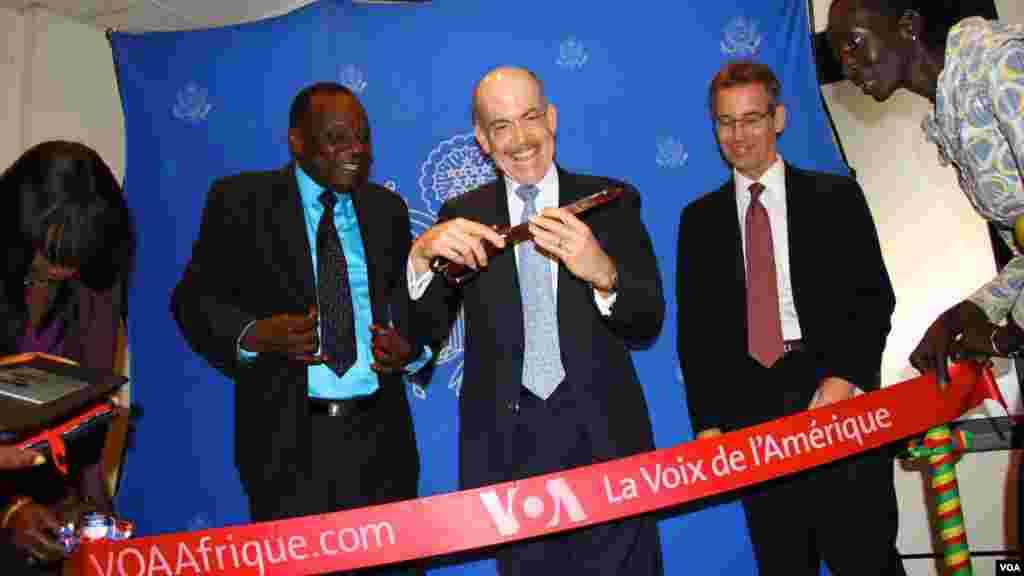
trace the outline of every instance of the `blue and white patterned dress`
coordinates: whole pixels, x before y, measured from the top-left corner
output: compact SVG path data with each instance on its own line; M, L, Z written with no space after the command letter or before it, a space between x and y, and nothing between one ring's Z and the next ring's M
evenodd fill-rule
M979 215L995 224L1014 257L994 278L970 296L969 300L979 305L993 322L1000 322L1010 313L1018 325L1024 326L1024 302L1021 297L1024 286L1024 256L1013 240L1013 226L1017 217L1024 215L1024 190L1022 183L1024 164L1024 27L973 17L962 21L952 28L947 39L944 68L938 79L935 108L921 123L927 138L938 146L941 164L954 164L961 187Z

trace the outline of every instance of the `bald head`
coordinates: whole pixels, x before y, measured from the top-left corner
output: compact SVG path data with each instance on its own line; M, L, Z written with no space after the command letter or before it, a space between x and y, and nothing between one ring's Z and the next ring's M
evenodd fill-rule
M511 85L519 83L529 84L529 90L535 90L541 103L547 104L542 81L531 71L525 68L519 67L504 66L493 69L484 76L474 87L472 95L472 120L474 125L481 123L482 101L485 96L490 97L501 92Z
M483 151L491 157L500 170L518 184L536 184L552 169L555 145L554 138L557 125L557 112L544 95L542 82L528 69L514 67L501 67L491 71L478 82L473 93L474 133Z

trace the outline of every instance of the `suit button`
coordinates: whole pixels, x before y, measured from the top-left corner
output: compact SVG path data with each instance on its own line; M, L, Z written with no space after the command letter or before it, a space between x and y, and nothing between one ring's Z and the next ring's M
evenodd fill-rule
M519 411L519 406L518 402L513 402L509 401L506 406L509 410L514 413L518 413Z

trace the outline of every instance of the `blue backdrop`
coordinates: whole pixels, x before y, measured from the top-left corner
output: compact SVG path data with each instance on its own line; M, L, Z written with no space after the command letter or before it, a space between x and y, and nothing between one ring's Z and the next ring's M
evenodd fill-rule
M130 338L135 398L144 410L127 462L118 502L121 513L135 521L141 535L247 523L246 505L231 458L233 385L192 353L179 335L168 311L169 294L188 258L210 181L238 171L274 168L287 162L287 112L294 93L314 81L335 80L348 86L362 99L371 119L376 155L372 178L400 192L409 203L416 235L432 223L442 202L494 177L472 138L469 110L471 86L490 68L502 63L529 66L544 80L549 98L559 108L558 161L568 169L625 179L637 186L644 198L643 216L655 243L667 296L674 295L677 222L682 205L720 185L728 173L716 146L706 103L708 81L731 58L754 57L771 65L781 78L789 125L780 143L784 157L801 166L832 171L844 171L821 107L811 51L806 0L600 3L589 1L521 0L513 4L448 0L415 7L321 2L283 17L244 26L180 33L114 34L112 40L126 119L127 145L126 192L140 229L137 275L130 296ZM667 574L753 574L755 570L740 507L726 500L668 513L661 524ZM457 397L461 384L461 333L457 325L429 389L409 389L422 459L422 495L456 489ZM659 448L692 439L676 354L675 303L670 300L664 330L653 348L633 355L648 399ZM436 574L494 574L489 561L468 561L437 568Z

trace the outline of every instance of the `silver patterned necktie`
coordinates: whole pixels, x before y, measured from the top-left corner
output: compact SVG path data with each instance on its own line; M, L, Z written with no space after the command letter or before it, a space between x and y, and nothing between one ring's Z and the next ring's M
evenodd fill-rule
M552 282L550 261L537 251L533 241L520 243L517 247L519 278L524 316L525 342L523 369L523 385L535 395L546 400L566 376L561 359L554 293ZM540 190L535 186L519 186L515 192L525 203L521 222L525 223L537 212L535 199Z

